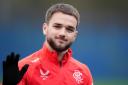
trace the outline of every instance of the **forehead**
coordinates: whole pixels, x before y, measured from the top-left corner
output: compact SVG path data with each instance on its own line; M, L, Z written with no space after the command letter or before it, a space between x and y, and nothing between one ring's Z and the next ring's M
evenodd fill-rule
M77 26L77 21L75 17L67 14L65 14L61 12L57 12L53 14L49 22L50 23L54 24L55 23L64 24L62 25L67 25L75 27Z

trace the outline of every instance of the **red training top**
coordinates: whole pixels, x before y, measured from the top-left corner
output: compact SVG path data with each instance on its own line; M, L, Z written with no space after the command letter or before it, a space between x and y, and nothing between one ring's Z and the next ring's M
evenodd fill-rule
M21 69L24 64L29 64L29 67L27 71L18 85L93 85L93 82L91 74L88 67L84 64L83 64L76 60L72 57L72 53L71 49L68 49L68 51L64 56L62 60L59 64L57 56L58 58L58 56L56 52L55 51L51 52L47 47L44 43L44 45L43 48L36 52L21 60L20 59L19 65L19 69Z

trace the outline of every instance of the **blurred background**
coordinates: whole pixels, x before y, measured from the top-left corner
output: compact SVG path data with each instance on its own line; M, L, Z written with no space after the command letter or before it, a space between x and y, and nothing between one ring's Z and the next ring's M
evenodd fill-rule
M42 32L42 24L44 20L45 13L49 6L56 3L62 2L66 3L71 4L76 7L79 11L81 15L81 22L78 28L79 33L76 42L72 45L73 53L74 57L82 62L87 64L91 71L94 79L94 85L128 85L128 30L128 1L126 0L0 0L0 79L2 82L2 60L5 60L5 56L11 52L15 52L21 54L22 58L36 51L41 48L44 40L44 36Z

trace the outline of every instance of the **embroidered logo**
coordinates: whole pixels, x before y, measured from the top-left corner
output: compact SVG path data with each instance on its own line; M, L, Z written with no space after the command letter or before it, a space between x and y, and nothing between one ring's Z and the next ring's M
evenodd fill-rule
M40 78L41 76L43 80L46 80L47 79L49 74L50 74L50 71L49 70L45 71L44 71L40 69L40 76L41 74Z
M82 73L78 70L74 70L73 76L78 84L79 84L83 83Z
M30 62L34 63L40 60L38 59L40 58L37 58L33 60Z

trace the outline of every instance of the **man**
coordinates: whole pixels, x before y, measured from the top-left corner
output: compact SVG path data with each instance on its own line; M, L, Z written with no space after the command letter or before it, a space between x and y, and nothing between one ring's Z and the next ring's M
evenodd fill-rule
M76 8L75 8L71 5L67 4L63 4L59 3L61 4L56 4L52 6L48 9L46 13L45 22L43 25L42 29L45 36L45 41L42 48L38 51L30 55L23 59L18 63L20 71L18 70L19 74L20 72L20 78L19 76L16 84L21 85L92 85L93 83L92 77L90 72L88 68L85 64L83 64L76 60L72 57L72 51L70 47L73 42L74 42L76 38L78 33L77 28L78 25L80 20L80 16ZM13 53L9 56L17 56L19 55L14 55L14 53ZM18 59L14 58L13 61L18 61ZM23 70L22 75L21 74L21 70L22 72ZM29 64L29 68L28 66ZM26 74L25 72L26 70Z

